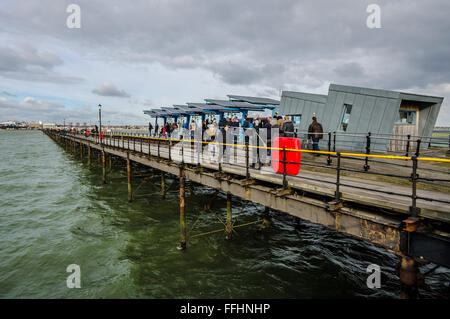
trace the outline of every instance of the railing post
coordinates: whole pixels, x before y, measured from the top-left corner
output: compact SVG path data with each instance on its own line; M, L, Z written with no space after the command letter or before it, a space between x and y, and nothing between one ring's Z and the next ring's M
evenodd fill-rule
M333 132L333 152L337 151L336 150L336 132Z
M181 146L181 165L185 166L184 165L184 146L185 146L183 141L181 141L182 145Z
M328 132L328 152L331 152L331 132ZM328 154L327 161L327 165L330 166L332 164L331 155L332 154Z
M409 134L408 133L407 137L406 152L405 157L408 157L409 156L410 144L411 135Z
M421 139L418 139L417 142L417 144L415 156L418 157L419 157L420 151L420 149Z
M150 149L151 141L151 137L149 137L148 142L148 157L150 160L151 156L151 147Z
M168 158L170 162L171 160L171 142L169 139L168 144Z
M341 155L339 151L337 154L337 165L336 169L337 173L336 180L336 185L335 198L336 202L339 202L341 200L340 185L340 179L341 161Z
M411 158L413 162L411 179L412 183L412 194L411 198L412 200L412 204L410 207L410 213L411 217L416 218L417 218L418 214L421 210L416 206L417 196L417 181L418 177L419 177L417 173L418 163L417 156L413 155Z
M366 154L370 154L371 138L371 132L368 132L368 135L366 137ZM368 164L368 157L366 156L365 158L364 171L368 171L370 167Z
M159 160L160 158L160 141L161 141L159 137L158 139L158 143L157 154Z
M286 163L286 150L284 146L283 148L283 189L287 189L288 184L287 181Z
M249 147L248 140L245 144L245 152L246 160L245 158L246 166L246 180L249 180L250 176L249 169Z

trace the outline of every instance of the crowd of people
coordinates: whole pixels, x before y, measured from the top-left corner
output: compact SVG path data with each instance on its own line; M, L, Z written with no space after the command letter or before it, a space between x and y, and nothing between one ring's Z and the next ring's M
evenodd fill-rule
M279 116L276 112L273 117L266 117L262 118L258 117L252 118L246 116L242 121L235 117L228 118L224 117L218 122L214 120L205 119L202 123L201 127L202 137L209 137L209 140L215 140L218 130L222 133L223 143L227 144L226 136L232 134L233 140L228 143L237 144L238 138L242 127L244 134L245 143L248 143L251 136L257 136L258 145L261 139L259 135L260 129L265 129L264 143L267 147L271 145L272 133L274 129L278 129L278 136L283 137L298 137L295 131L294 124L289 116ZM166 123L162 126L149 124L149 132L150 136L165 138L181 139L186 138L194 140L196 133L200 128L195 120L191 120L189 123L185 121ZM320 150L318 145L323 136L323 129L321 124L317 122L316 116L313 120L308 130L308 139L312 141L312 146L313 150ZM267 153L270 154L270 149Z
M247 129L253 128L257 130L261 128L271 129L274 128L279 128L280 136L291 137L295 137L294 125L289 116L284 117L276 115L274 117L258 118L260 117L253 118L245 117L242 123L237 117L229 118L223 117L218 124L216 120L212 120L207 119L202 122L202 131L203 133L212 127L222 130L228 130L228 128L242 127L244 130ZM181 128L189 131L192 136L197 128L197 124L195 120L191 120L189 124L185 122L167 122L164 126L159 126L157 122L154 127L150 122L149 125L149 132L151 136L158 137L171 137L175 133L179 133L179 128Z

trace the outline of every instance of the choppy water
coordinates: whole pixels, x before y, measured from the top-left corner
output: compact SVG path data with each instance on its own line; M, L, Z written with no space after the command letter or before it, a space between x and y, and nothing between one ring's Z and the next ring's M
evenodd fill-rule
M131 203L127 203L127 186L125 178L103 185L101 179L101 170L97 162L89 170L86 160L67 152L44 134L37 131L0 131L0 297L5 298L290 298L399 297L399 284L394 268L398 261L397 257L375 246L314 224L304 222L279 212L271 212L271 228L261 230L255 226L240 228L232 240L227 241L222 233L191 239L185 252L176 250L179 237L178 193L170 193L164 201L159 194L160 186L158 178L143 185L138 192L154 194ZM226 199L224 195L204 187L187 184L195 193L187 191L186 208L188 228L194 223L206 203L211 202L213 211L224 220L226 213ZM233 214L238 217L238 223L249 222L263 215L264 208L233 198ZM373 290L366 287L367 266L373 263L380 265L382 272L382 288ZM218 229L221 225L213 214L204 213L192 234ZM81 289L68 289L66 266L77 263L81 268ZM448 269L441 268L426 280L433 288L441 289L448 284L450 277ZM125 175L124 162L114 162L112 176ZM169 177L165 182L170 185L172 181Z

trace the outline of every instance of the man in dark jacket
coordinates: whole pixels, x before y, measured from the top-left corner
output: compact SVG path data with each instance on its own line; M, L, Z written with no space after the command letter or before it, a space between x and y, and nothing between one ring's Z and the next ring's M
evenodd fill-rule
M286 115L285 120L282 125L282 130L284 138L285 137L294 137L294 125L289 116L287 116Z
M323 137L323 130L322 125L318 122L317 121L316 117L312 117L313 122L310 125L308 129L308 139L312 139L313 143L313 150L318 151L320 151L318 143ZM315 155L319 157L320 154Z
M150 121L149 124L149 136L152 136L152 133L153 127Z

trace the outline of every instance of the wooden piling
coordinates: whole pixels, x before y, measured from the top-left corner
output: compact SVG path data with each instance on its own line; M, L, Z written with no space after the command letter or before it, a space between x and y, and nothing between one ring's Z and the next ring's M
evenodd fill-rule
M186 226L185 205L185 181L184 168L180 166L180 173L179 177L180 185L180 244L179 249L184 250L186 249Z
M91 147L92 146L88 145L88 168L90 168L91 164Z
M233 229L232 218L232 208L231 204L232 196L230 192L227 192L227 214L226 233L226 239L231 239Z
M419 295L418 294L418 287L423 279L418 268L417 262L412 258L407 256L403 256L400 264L399 275L400 280L401 284L401 299L417 299Z
M162 170L161 172L161 194L164 199L166 194L165 187L165 174Z
M132 200L132 195L131 178L131 168L129 156L129 152L127 152L127 163L126 161L127 169L127 173L128 191L128 201L131 202Z
M102 175L103 183L106 184L106 162L105 153L103 149L102 148L101 154L102 152Z

